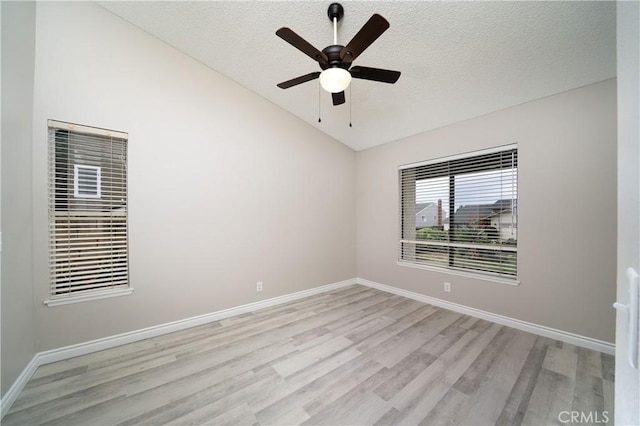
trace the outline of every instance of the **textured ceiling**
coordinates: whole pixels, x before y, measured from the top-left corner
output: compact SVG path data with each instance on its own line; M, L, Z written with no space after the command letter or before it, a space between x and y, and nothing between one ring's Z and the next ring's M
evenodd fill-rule
M319 88L317 79L286 90L275 87L277 83L318 70L318 64L275 35L277 28L288 26L320 50L333 43L332 25L327 16L329 1L173 2L109 2L99 2L105 8L281 107L355 150L360 150L501 109L610 78L616 76L615 35L615 2L459 2L341 1L346 14L338 26L338 43L344 45L350 40L373 13L379 13L390 22L390 28L354 61L354 65L393 69L403 73L395 85L354 79L346 94L347 104L332 106L330 94L322 91L320 103L322 122L318 124ZM351 113L353 128L348 126Z

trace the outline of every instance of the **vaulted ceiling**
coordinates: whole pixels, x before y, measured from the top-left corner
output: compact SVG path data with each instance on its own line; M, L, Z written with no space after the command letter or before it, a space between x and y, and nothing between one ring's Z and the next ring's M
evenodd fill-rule
M320 50L333 43L333 28L326 11L331 1L300 1L118 2L99 2L105 8L270 101L356 150L360 150L616 76L615 27L615 2L535 2L343 1L344 17L338 24L338 44L346 45L374 12L384 16L391 26L353 64L401 71L402 75L395 85L354 79L346 93L346 104L332 106L330 94L319 90L318 79L285 90L275 87L277 83L321 69L317 63L275 35L277 28L289 27Z

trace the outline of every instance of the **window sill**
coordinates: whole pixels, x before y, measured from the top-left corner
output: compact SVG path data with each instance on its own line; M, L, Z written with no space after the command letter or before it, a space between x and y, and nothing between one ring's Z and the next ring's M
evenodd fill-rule
M396 261L396 264L400 266L420 269L432 271L454 275L466 277L508 285L517 286L520 284L520 280L495 276L486 275L482 274L457 270L453 269L441 268L433 266L418 264L402 261Z
M83 302L102 299L129 295L133 293L134 289L132 288L125 288L127 289L107 290L66 297L57 298L46 300L43 302L46 306L51 307Z

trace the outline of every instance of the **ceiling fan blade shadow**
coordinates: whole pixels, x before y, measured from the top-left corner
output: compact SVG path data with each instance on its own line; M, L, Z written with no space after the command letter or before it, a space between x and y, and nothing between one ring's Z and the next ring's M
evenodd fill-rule
M387 83L394 84L399 78L402 72L383 69L366 67L358 66L354 66L349 70L353 78L363 79L368 80Z
M360 30L346 46L342 50L340 54L341 59L345 62L350 63L356 58L366 49L385 31L389 28L390 24L385 18L378 14L374 14L363 26Z
M344 104L346 100L345 99L345 93L343 90L342 92L334 93L332 93L332 97L333 103L334 106Z
M318 78L321 72L313 72L308 74L301 76L295 78L284 82L278 83L277 86L282 89L286 89L312 80Z
M322 52L313 46L289 28L283 27L276 31L276 35L277 35L284 40L314 60L320 63L324 64L328 63L328 59L326 55Z

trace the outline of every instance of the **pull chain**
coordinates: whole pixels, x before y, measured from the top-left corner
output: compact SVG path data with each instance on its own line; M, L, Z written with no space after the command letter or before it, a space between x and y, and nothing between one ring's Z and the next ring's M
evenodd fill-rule
M350 86L349 89L349 120L349 126L351 129L352 125L352 86Z
M320 84L318 84L318 114L319 116L318 121L320 124L321 120L321 93Z

